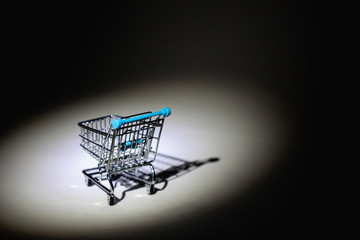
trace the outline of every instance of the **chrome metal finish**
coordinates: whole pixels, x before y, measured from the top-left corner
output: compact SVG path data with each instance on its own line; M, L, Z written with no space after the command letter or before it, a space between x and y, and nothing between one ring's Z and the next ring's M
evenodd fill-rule
M79 122L81 143L79 145L96 160L98 161L98 167L83 170L86 185L91 186L96 185L108 195L108 204L113 206L116 202L113 180L118 174L143 182L147 188L147 193L154 194L155 174L155 169L151 163L155 161L156 157L161 133L164 122L164 118L162 115L150 117L145 119L127 123L115 130L112 126L111 121L117 118L127 119L152 112L145 112L140 114L124 117L116 115L110 115L85 121ZM150 177L143 178L138 172L141 167L150 167ZM100 182L108 181L110 189Z

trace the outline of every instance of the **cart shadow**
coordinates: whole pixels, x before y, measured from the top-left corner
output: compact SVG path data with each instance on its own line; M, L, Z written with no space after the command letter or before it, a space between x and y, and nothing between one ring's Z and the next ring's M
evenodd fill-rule
M159 191L164 190L168 185L169 181L173 180L182 176L192 171L205 164L219 161L219 158L211 158L204 160L198 160L190 161L181 159L176 157L158 153L156 161L152 164L155 169L155 185L154 194ZM115 204L116 204L124 199L126 195L126 193L140 188L145 188L144 182L135 179L129 178L123 175L119 175L118 178L113 180L114 188L121 187L127 188L122 193L120 198L116 197L115 200ZM150 177L150 169L143 167L138 170L138 175L144 178ZM161 188L158 186L162 184Z

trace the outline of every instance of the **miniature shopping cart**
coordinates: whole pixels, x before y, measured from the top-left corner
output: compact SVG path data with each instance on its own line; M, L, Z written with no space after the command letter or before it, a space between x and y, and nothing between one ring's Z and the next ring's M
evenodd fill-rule
M97 167L83 170L85 177L85 183L89 186L96 185L107 194L109 205L114 205L116 199L113 181L117 179L122 175L135 179L144 183L149 194L154 194L155 172L152 162L155 161L159 144L161 133L165 118L171 114L170 108L165 108L157 112L146 112L134 115L123 117L116 115L110 115L85 121L79 122L81 142L80 146L99 162ZM141 177L137 174L140 167L150 167L150 175L145 177ZM106 180L109 182L110 189L100 182Z

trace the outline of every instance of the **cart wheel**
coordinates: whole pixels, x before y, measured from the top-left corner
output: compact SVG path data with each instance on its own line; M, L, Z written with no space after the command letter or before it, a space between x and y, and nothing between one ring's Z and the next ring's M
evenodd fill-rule
M85 184L90 187L91 186L95 185L94 184L94 182L90 179L87 177L85 177Z
M111 180L115 181L116 180L120 178L122 176L119 174L115 174L111 175Z
M154 184L146 184L146 189L148 194L150 195L155 194L155 189Z
M107 195L108 204L111 206L115 204L115 195L111 194L112 195Z

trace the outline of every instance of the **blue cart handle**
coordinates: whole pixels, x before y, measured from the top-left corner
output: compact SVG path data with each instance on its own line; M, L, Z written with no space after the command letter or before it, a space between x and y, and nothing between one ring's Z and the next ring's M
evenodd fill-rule
M120 127L124 124L136 121L145 119L151 117L159 115L164 115L162 116L166 117L170 116L171 112L171 108L167 107L157 112L146 114L142 115L127 119L116 119L111 122L114 129L118 129Z

